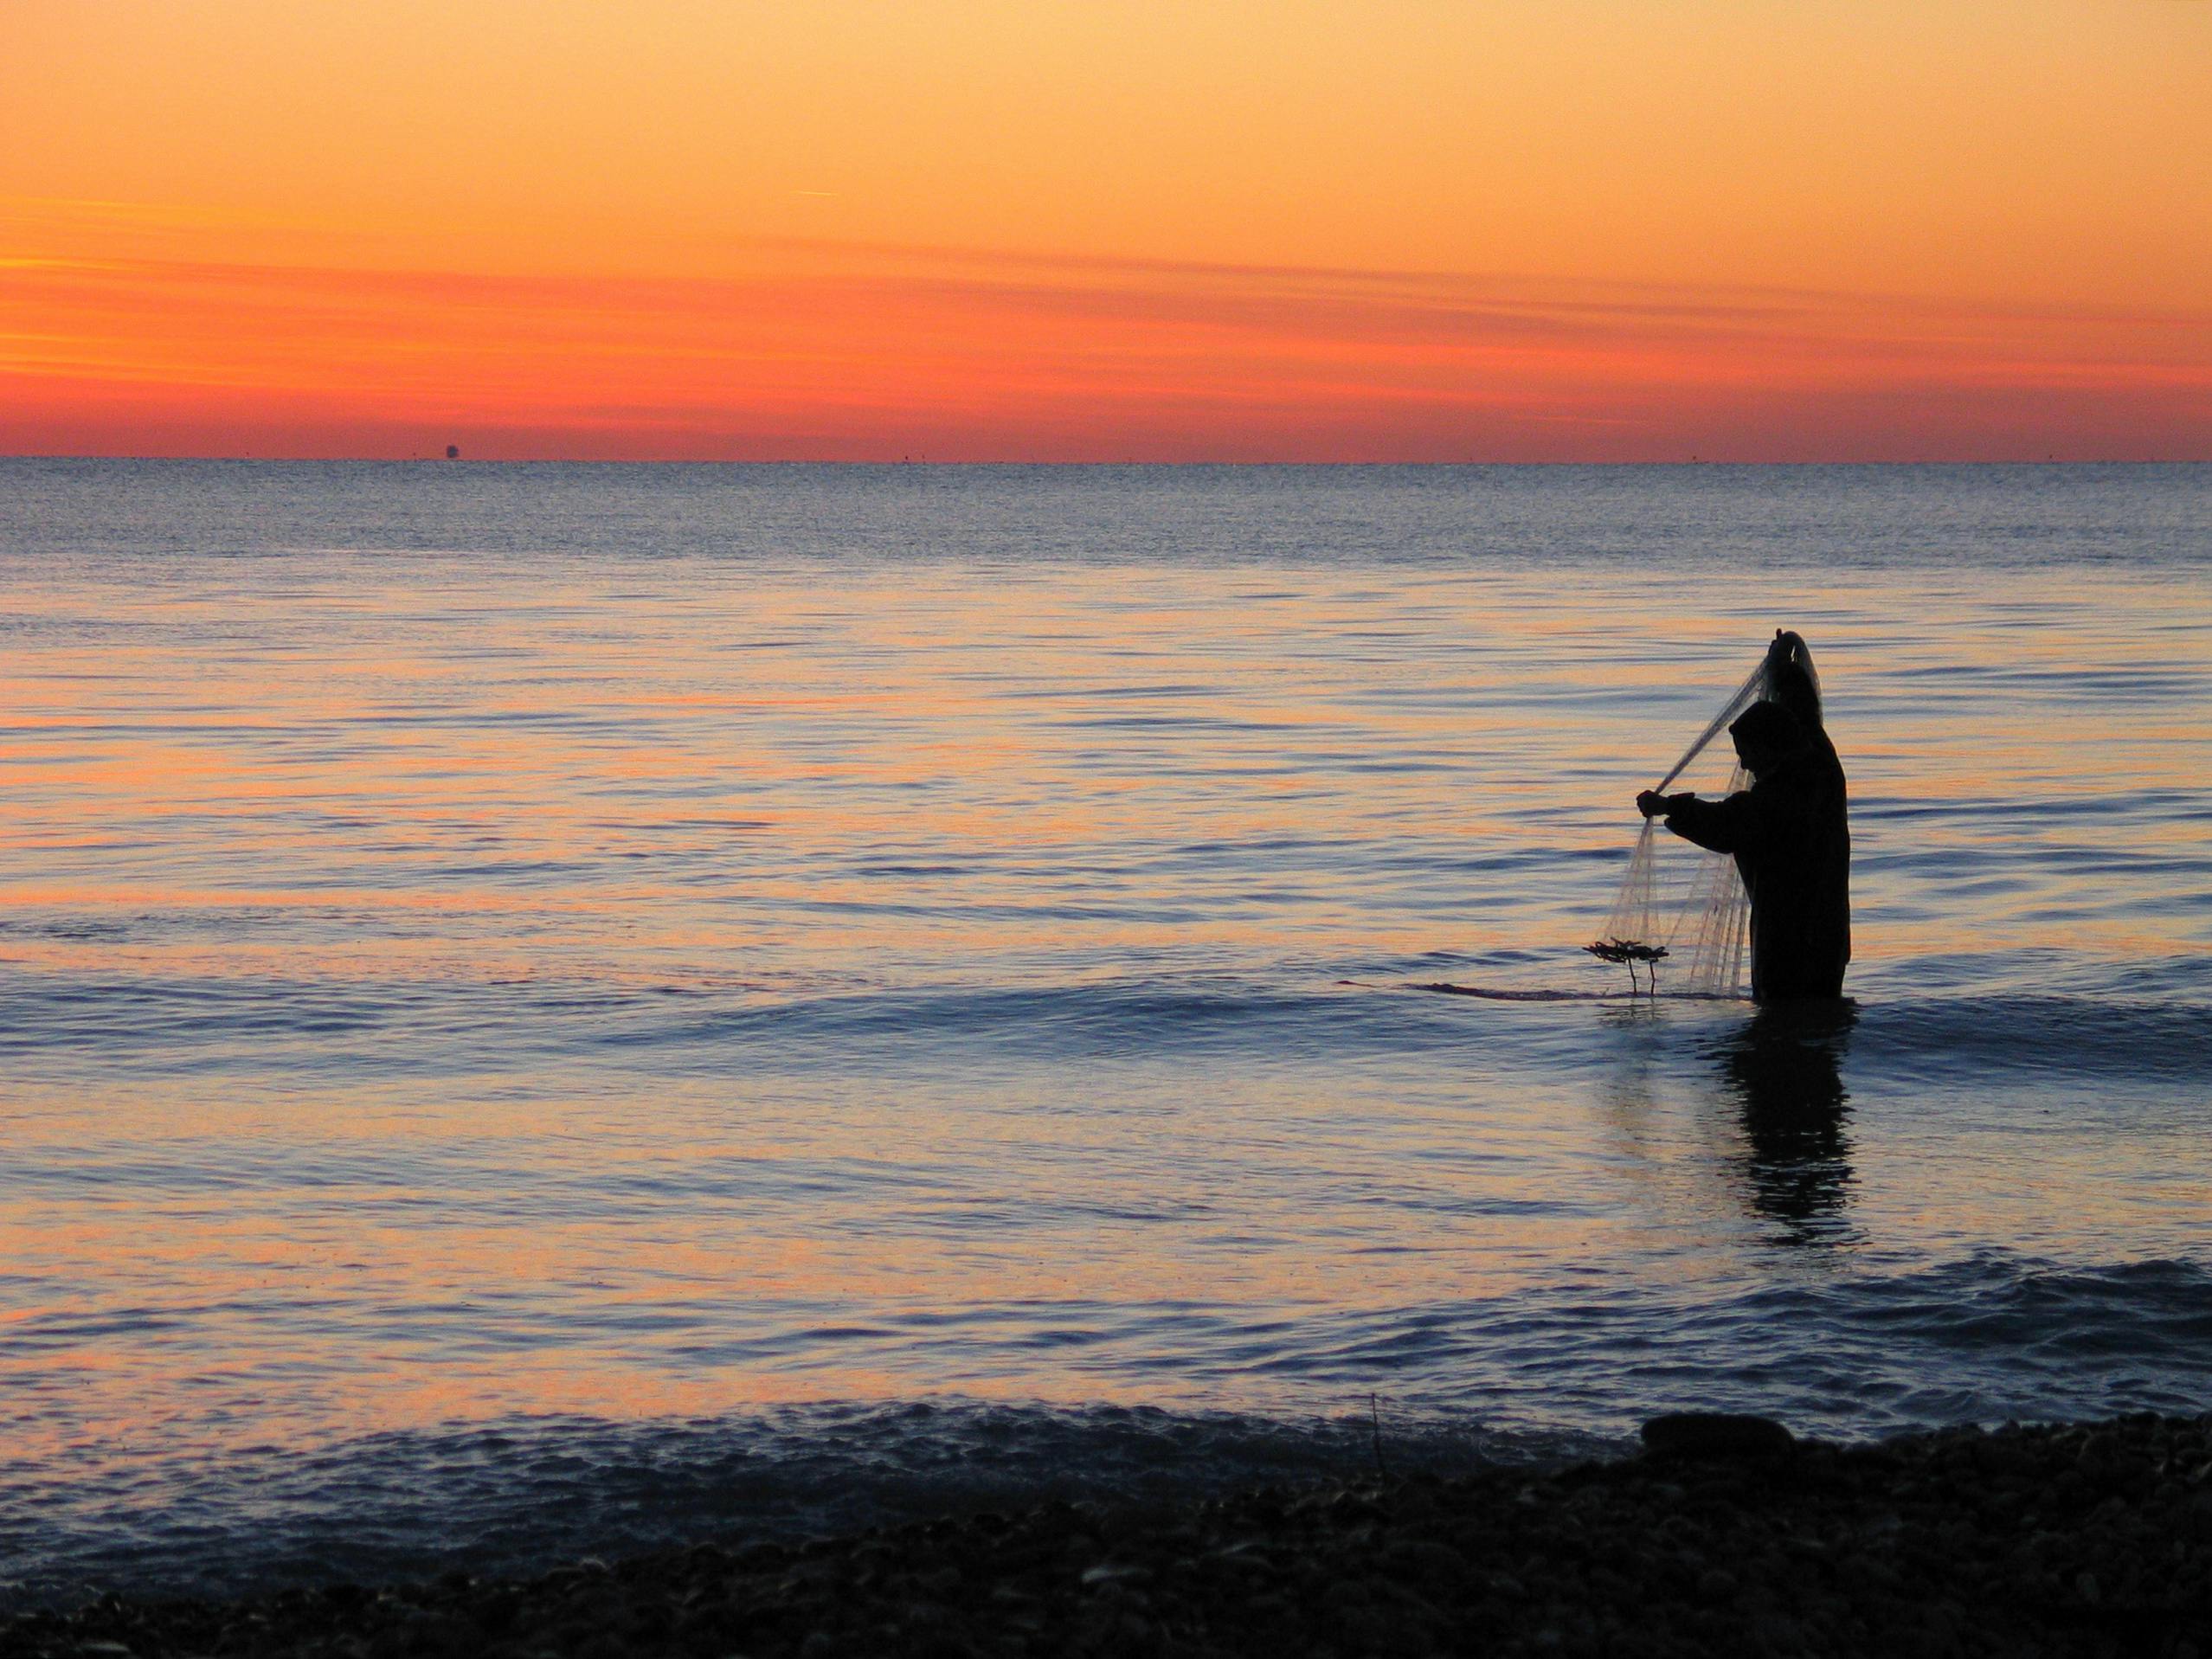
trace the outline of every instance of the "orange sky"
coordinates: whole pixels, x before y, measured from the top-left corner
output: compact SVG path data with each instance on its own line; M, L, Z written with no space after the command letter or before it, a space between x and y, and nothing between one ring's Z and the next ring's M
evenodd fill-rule
M310 0L7 0L0 7L0 452L405 455L460 441L473 457L1371 460L2212 458L2212 4L2204 0L2016 0L2003 4L1637 0L902 3L902 0L468 0L363 7Z

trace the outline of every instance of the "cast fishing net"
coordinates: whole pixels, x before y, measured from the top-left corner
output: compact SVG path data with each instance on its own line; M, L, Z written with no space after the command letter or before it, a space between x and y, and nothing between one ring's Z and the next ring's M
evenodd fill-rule
M1618 893L1599 938L1584 948L1600 960L1627 965L1634 984L1642 964L1656 993L1662 962L1675 993L1721 997L1741 997L1747 965L1749 900L1732 856L1706 851L1668 831L1656 818L1644 820ZM1717 737L1752 704L1772 696L1768 664L1764 662L1731 696L1655 788L1662 794L1696 768ZM1717 787L1698 792L1715 800L1748 787L1747 775L1726 749L1726 773L1718 761L1707 761L1702 769ZM1797 644L1794 656L1819 695L1809 654Z

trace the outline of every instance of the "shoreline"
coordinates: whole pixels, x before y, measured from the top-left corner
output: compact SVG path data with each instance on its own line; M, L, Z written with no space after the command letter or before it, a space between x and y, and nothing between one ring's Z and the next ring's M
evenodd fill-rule
M376 1588L342 1585L213 1601L106 1598L74 1612L32 1611L0 1621L0 1655L326 1655L369 1659L394 1656L893 1655L1643 1654L2124 1654L2212 1659L2212 1412L2191 1418L2140 1415L2067 1425L1924 1431L1858 1446L1797 1440L1761 1419L1669 1417L1647 1425L1643 1455L1539 1470L1501 1466L1449 1478L1387 1468L1376 1476L1157 1503L1065 1503L903 1524L798 1544L696 1545L506 1580L465 1575Z

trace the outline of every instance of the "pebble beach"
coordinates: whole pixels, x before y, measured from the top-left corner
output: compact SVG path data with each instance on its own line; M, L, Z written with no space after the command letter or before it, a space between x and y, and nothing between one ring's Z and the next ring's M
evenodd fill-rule
M1392 1466L1379 1440L1375 1477L1168 1506L1048 1505L1020 1513L973 1514L786 1546L696 1546L610 1562L588 1559L524 1581L448 1575L431 1582L376 1587L342 1585L228 1602L103 1600L75 1611L29 1614L0 1627L0 1652L24 1656L448 1656L783 1655L1044 1656L1546 1654L2149 1655L2180 1659L2212 1651L2212 1418L2139 1415L2077 1425L1945 1430L1851 1447L1797 1438L1765 1418L1675 1416L1647 1424L1642 1455L1539 1471L1499 1469L1446 1480Z

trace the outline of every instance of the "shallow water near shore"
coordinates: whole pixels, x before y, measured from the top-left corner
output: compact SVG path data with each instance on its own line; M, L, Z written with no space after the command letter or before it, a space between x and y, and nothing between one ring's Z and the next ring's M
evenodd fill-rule
M1619 1444L1649 1411L1690 1405L1764 1411L1822 1434L2212 1404L2212 467L1406 469L605 467L0 461L0 1598L519 1564L723 1530L774 1534L1057 1493L1183 1491L1399 1459L1546 1458ZM1855 1009L1813 1024L1688 1000L1493 1002L1419 993L1417 983L1617 992L1626 980L1577 953L1605 913L1636 830L1632 806L1782 626L1810 638L1855 794Z

